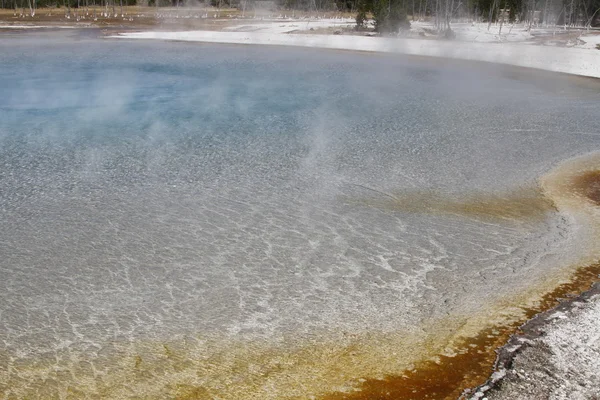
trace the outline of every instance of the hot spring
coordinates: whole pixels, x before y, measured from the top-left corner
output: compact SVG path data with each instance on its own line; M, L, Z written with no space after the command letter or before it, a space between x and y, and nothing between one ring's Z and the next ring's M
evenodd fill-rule
M58 34L24 33L0 40L0 398L282 399L340 398L357 392L365 382L420 370L421 363L456 357L468 340L519 321L577 267L598 261L597 205L599 158L589 153L600 148L600 83L592 80L493 65L411 57L292 48L110 41L70 32Z

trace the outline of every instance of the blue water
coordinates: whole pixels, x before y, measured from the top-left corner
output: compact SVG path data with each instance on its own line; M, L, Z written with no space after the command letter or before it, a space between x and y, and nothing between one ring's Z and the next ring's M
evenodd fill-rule
M429 198L424 193L458 201L467 194L497 194L536 190L536 179L562 159L600 148L599 87L596 81L495 66L393 56L289 48L113 41L68 32L42 35L25 33L0 38L0 343L0 364L66 352L91 360L113 344L191 334L221 339L275 342L291 337L296 343L346 332L360 334L408 329L445 314L477 312L503 288L524 285L544 274L537 260L563 253L569 225L546 208L536 218L432 213L414 204ZM19 375L11 369L7 382Z

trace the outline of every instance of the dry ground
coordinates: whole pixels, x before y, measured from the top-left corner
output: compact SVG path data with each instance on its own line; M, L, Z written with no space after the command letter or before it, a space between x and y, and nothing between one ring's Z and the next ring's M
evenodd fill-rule
M29 9L0 9L0 29L5 25L58 26L70 26L79 28L94 27L135 28L145 29L154 28L173 30L220 30L225 27L243 22L244 24L257 23L284 17L303 18L327 18L354 17L350 13L330 12L309 13L296 11L240 10L236 9L220 9L209 7L151 7L133 6L123 7L123 12L119 6L105 8L98 6L86 8L73 8L69 10L65 8L46 8L36 10L35 16L31 17Z

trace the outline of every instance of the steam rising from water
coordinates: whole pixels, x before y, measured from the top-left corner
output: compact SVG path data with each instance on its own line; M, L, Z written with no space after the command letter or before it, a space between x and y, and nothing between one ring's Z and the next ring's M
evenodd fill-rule
M95 395L104 397L279 398L285 395L305 397L355 387L361 378L397 373L441 352L452 353L457 338L475 334L486 324L518 319L527 303L565 277L565 266L578 265L593 246L589 217L576 211L582 199L569 197L574 189L594 199L592 166L569 181L544 178L541 195L535 180L559 161L599 146L596 122L598 94L556 77L551 90L539 82L523 83L515 70L488 72L460 64L442 68L419 60L301 50L169 44L54 40L44 43L26 38L6 43L10 50L0 61L5 90L0 98L0 242L2 246L0 294L0 393L35 398Z

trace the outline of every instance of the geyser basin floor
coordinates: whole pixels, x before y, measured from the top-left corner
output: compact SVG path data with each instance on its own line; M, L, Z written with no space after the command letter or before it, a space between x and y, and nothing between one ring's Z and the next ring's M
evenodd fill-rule
M479 43L436 40L393 38L335 35L287 34L252 32L226 32L197 30L179 31L158 31L124 32L109 37L117 39L151 39L194 42L293 46L374 52L397 53L416 56L427 56L505 64L571 74L600 78L600 53L594 48L572 48L538 45L530 45L522 43Z
M598 148L598 82L552 75L532 77L529 72L511 68L451 63L441 67L431 60L310 50L165 43L100 41L72 32L44 38L26 33L2 42L0 116L0 244L0 307L0 390L5 397L210 398L305 398L349 393L378 378L405 373L427 361L450 356L491 327L518 323L579 266L598 259L594 205L576 194L580 178L598 169L593 157L556 167L559 162Z

